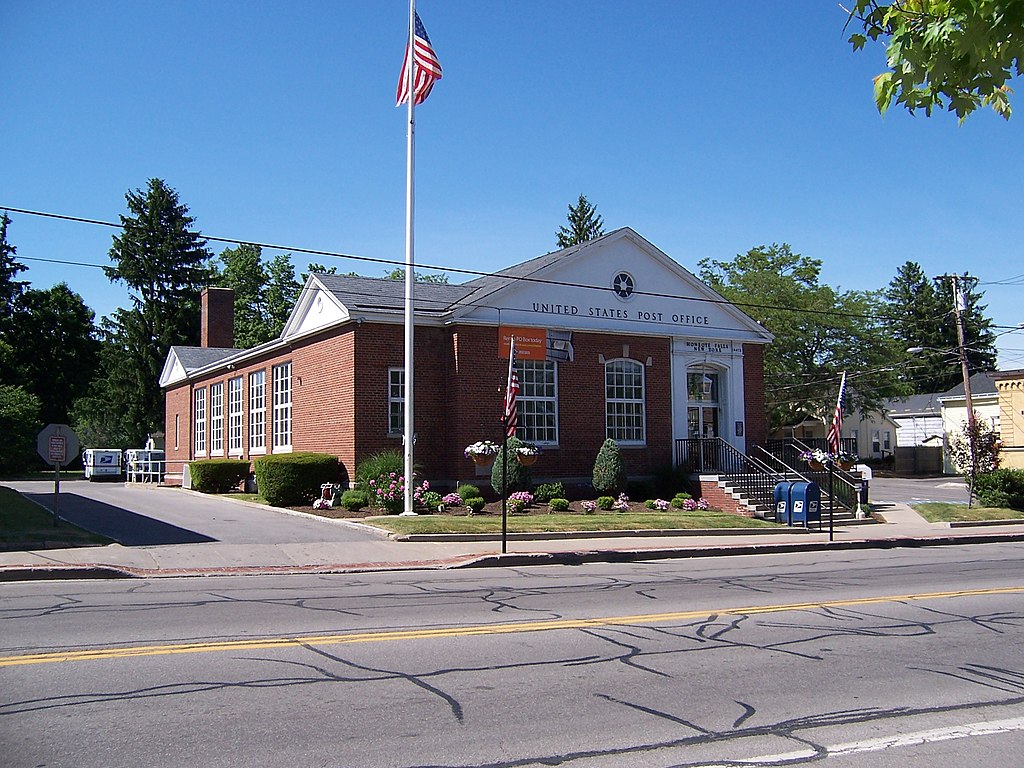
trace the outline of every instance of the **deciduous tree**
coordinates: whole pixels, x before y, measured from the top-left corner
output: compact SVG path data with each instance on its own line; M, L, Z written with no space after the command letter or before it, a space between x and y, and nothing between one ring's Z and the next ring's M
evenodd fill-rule
M884 114L894 102L912 113L919 109L930 115L935 107L956 113L961 122L979 107L988 106L1007 120L1011 113L1009 80L1024 73L1024 4L1018 0L901 0L889 3L876 0L854 0L848 22L862 27L849 38L855 50L863 48L869 40L885 40L888 70L875 77L875 100L879 112Z

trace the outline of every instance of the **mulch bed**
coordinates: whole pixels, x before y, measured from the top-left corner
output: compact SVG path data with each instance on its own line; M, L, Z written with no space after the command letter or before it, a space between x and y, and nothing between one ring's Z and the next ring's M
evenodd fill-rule
M314 509L310 506L295 506L290 509L334 519L361 519L380 516L384 514L380 509L370 507L354 512L341 507ZM502 502L499 500L486 503L482 511L473 515L481 517L492 516L501 517L502 511ZM549 509L546 503L540 504L536 503L518 515L549 515ZM569 509L559 514L583 514L579 501L570 502ZM444 514L454 517L467 516L467 507L457 507L450 510ZM645 507L643 503L631 503L628 510L623 512L653 512ZM681 510L667 510L672 511L681 512Z

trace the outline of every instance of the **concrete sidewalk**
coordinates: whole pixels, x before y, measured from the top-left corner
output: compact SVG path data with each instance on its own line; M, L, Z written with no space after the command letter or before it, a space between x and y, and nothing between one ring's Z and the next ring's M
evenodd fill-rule
M760 533L750 530L677 532L672 535L648 535L627 531L598 535L519 538L509 536L506 553L502 553L500 540L481 541L449 536L444 541L416 539L403 540L378 536L364 540L269 544L208 543L126 547L116 544L99 547L0 553L0 581L72 578L129 578L286 573L330 573L595 562L613 562L842 549L913 547L990 542L1024 541L1024 521L988 523L970 527L951 528L949 524L927 522L905 504L894 503L881 508L883 523L836 526L832 542L826 529ZM365 527L351 521L335 520L336 525Z

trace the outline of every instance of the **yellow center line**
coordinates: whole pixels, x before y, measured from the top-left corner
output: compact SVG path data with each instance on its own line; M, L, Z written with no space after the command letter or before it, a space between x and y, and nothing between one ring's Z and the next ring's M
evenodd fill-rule
M750 615L859 606L887 603L1015 593L1024 592L1022 586L857 598L853 599L696 610L623 616L475 625L459 627L342 633L295 637L262 638L62 651L8 656L0 656L0 667L79 661L167 655L313 646L477 636L628 625L647 625L719 615Z

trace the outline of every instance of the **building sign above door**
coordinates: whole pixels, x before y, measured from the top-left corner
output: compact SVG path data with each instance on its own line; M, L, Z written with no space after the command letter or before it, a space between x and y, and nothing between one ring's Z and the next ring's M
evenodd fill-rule
M685 341L686 351L704 354L708 353L713 354L727 354L732 352L732 342Z

